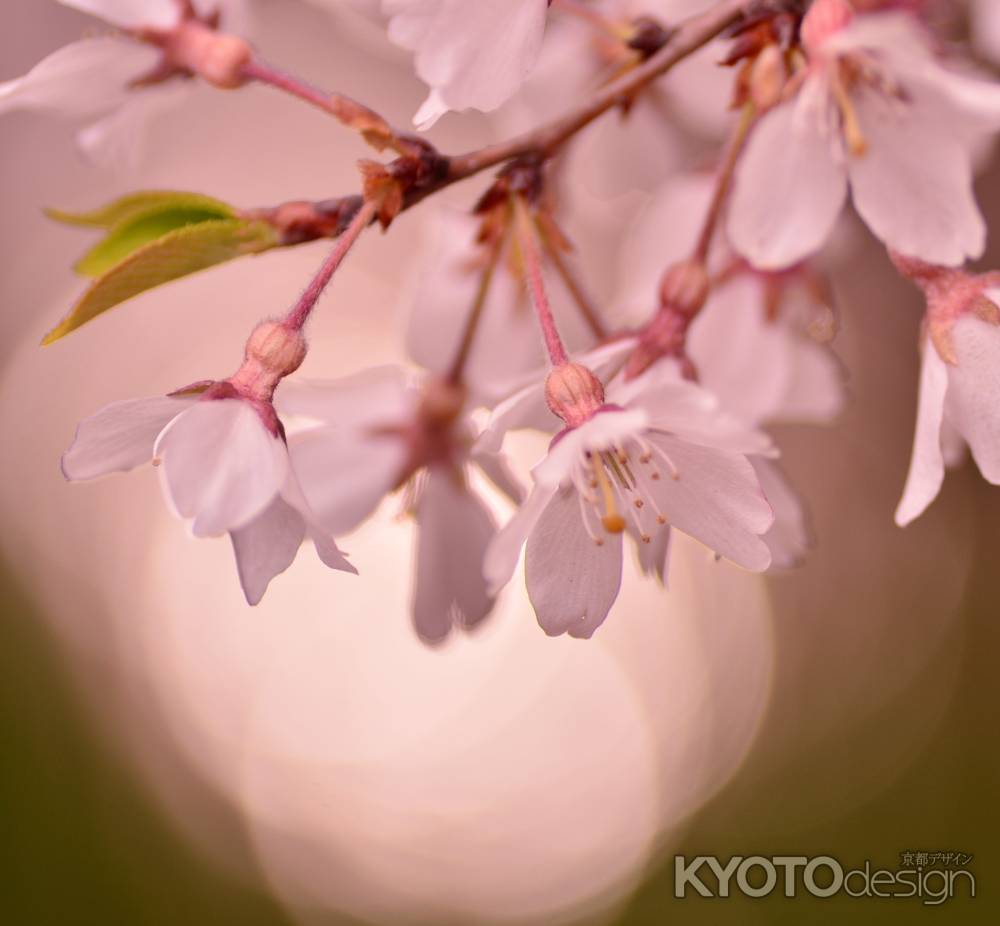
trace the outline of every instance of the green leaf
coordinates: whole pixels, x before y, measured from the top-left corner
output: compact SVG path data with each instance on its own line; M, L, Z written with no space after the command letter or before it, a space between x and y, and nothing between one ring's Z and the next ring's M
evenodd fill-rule
M224 202L201 194L177 191L139 191L122 197L106 205L91 211L76 213L47 208L44 213L53 220L72 225L105 228L109 229L143 212L162 209L194 209L212 212L219 217L234 217L235 209Z
M241 256L263 252L279 244L277 231L265 222L232 218L214 220L178 228L141 247L94 282L68 314L43 338L42 345L51 344L111 308L145 291L165 283Z
M74 268L81 275L96 278L102 276L141 247L179 228L215 220L233 218L232 213L222 214L216 209L207 209L194 206L182 207L172 204L150 208L131 215L116 224L110 231L107 236L78 261Z

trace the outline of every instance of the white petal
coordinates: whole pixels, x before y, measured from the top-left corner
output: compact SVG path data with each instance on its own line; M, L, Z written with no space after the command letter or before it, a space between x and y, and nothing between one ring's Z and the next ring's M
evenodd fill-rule
M665 471L657 484L657 503L673 526L697 539L714 551L749 570L764 571L771 563L771 554L761 538L773 525L774 516L761 488L757 475L745 456L694 445L664 434L650 434L649 440L666 453L680 474L675 480Z
M587 452L604 450L615 445L619 446L628 439L643 435L647 429L648 421L647 413L642 409L609 410L598 413L580 426L566 431L551 445L547 456L531 470L537 485L558 486L567 478L573 466Z
M291 565L306 534L306 525L302 515L278 495L263 512L243 527L230 532L240 580L247 602L255 606L262 598L271 579L285 570Z
M804 504L789 482L784 472L776 462L752 456L751 461L765 495L772 508L775 517L773 527L762 537L771 552L771 569L790 569L801 563L812 544L812 536Z
M957 364L948 370L949 383L945 405L947 419L962 435L968 443L973 457L984 478L993 484L1000 484L1000 328L968 314L954 325L953 334Z
M971 7L972 22L970 30L970 35L975 46L995 62L1000 62L1000 11L995 0L972 0Z
M66 478L72 480L89 479L114 472L125 471L152 460L154 444L158 435L170 421L191 405L196 400L161 396L112 403L81 422L72 443L62 457L62 470Z
M502 529L494 537L487 549L483 564L483 571L490 593L495 595L511 578L517 566L521 551L529 535L551 499L557 491L557 487L543 486L535 486L526 500Z
M472 108L490 112L513 95L535 64L539 53L549 0L479 0L475 4L462 0L384 0L383 9L391 18L389 34L393 42L416 51L415 64L419 77L437 92L425 103L418 118L430 121L440 114L442 104L455 111Z
M364 370L356 374L335 380L314 380L292 379L283 381L276 392L275 406L282 415L300 415L346 427L366 423L378 422L388 425L400 423L407 418L415 400L411 376L400 366L384 366Z
M179 6L176 0L58 0L62 4L92 15L114 25L125 28L148 27L171 28L179 19Z
M293 435L289 440L289 453L304 493L319 522L335 537L353 529L372 513L383 499L396 485L403 474L407 451L405 443L399 436L370 434L355 429L324 426Z
M524 487L510 465L509 461L505 455L482 452L473 450L471 457L472 462L479 467L489 480L515 504L523 503L526 493Z
M92 116L109 111L125 102L133 92L128 89L129 82L154 66L158 59L157 52L150 47L119 38L103 37L77 41L61 48L41 61L23 77L0 84L0 113L18 109L53 110L67 115Z
M299 512L305 522L307 535L313 541L318 557L329 568L357 575L358 571L347 559L336 543L333 535L320 524L317 516L309 504L301 487L297 472L290 465L285 484L281 491L282 499Z
M939 493L944 477L944 463L941 444L941 430L944 414L945 395L948 388L948 373L947 366L931 343L925 343L922 362L915 437L910 467L902 498L895 513L896 524L905 526L921 514Z
M483 574L485 552L497 529L490 512L478 496L461 483L454 472L447 468L431 468L416 510L418 533L412 614L417 633L425 642L438 643L446 637L454 622L467 628L476 625L491 612L494 601Z
M556 494L545 508L527 541L525 560L525 577L528 593L540 625L549 636L567 633L576 637L589 638L606 617L618 594L622 575L621 535L607 535L600 546L586 533L575 490L569 489Z
M820 127L824 88L813 79L808 79L795 101L780 105L765 115L752 132L737 169L728 218L728 232L732 245L752 263L760 268L775 269L792 265L820 249L826 240L844 204L847 188L845 169L836 160L832 141Z
M849 160L851 186L856 209L871 229L886 244L904 254L937 264L960 265L968 258L980 256L985 246L986 226L973 196L971 155L958 130L940 118L940 109L922 106L919 98L907 103L891 102L876 92L855 93L856 111L869 148L864 155Z
M285 482L288 466L288 454L283 441L268 432L254 407L239 399L197 401L170 423L157 440L153 454L162 460L160 471L164 492L179 517L193 519L192 530L196 536L212 536L243 527L268 507Z

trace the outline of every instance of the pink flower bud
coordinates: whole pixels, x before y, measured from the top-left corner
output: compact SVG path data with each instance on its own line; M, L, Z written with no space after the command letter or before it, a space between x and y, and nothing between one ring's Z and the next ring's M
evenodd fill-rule
M197 20L184 20L169 38L166 48L167 56L171 63L195 74L214 86L224 89L235 89L247 82L242 70L252 57L252 50L246 41L236 36L219 33Z
M590 369L578 363L568 362L553 369L547 377L545 387L545 399L550 410L570 427L577 427L595 414L605 403L605 391L600 381Z
M695 316L705 304L710 290L710 280L704 264L699 261L684 261L674 265L667 270L661 282L660 291L661 306L687 317Z
M828 38L848 25L853 17L854 11L848 0L815 0L802 22L801 29L801 37L802 43L808 53L814 54Z
M246 345L246 358L257 362L267 371L281 377L289 375L297 370L305 358L307 351L307 344L302 332L291 329L278 322L263 322L256 327Z

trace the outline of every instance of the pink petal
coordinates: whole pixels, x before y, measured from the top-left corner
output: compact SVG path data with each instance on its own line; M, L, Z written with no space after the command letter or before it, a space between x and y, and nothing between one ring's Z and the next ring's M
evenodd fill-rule
M170 423L157 439L154 454L163 461L160 471L164 492L180 518L193 519L192 530L196 536L213 536L245 526L268 507L284 484L288 467L288 454L283 442L269 433L253 407L239 399L198 401Z
M555 494L539 518L527 541L525 560L525 577L528 594L541 627L549 635L568 633L573 637L589 638L605 619L619 592L622 574L622 535L607 535L600 546L587 534L582 520L576 490L568 489Z
M353 529L374 512L382 500L396 485L402 475L407 456L407 444L397 435L379 435L349 428L326 426L309 430L292 436L289 441L289 451L294 469L310 506L325 529L337 536Z
M867 154L851 157L848 165L855 207L871 229L886 244L904 254L937 264L958 265L981 254L985 246L986 226L973 196L971 157L958 123L953 130L938 108L923 106L919 97L908 103L891 102L873 91L854 95L857 112L868 146Z
M306 534L305 521L300 513L279 496L259 515L244 526L230 532L240 580L247 602L255 606L262 598L272 578L284 571L291 565Z
M557 490L557 486L540 486L536 485L523 503L508 522L495 536L487 548L483 563L483 572L490 593L494 595L510 580L517 566L521 551L528 537Z
M416 395L412 387L412 377L401 367L388 365L364 370L358 373L336 380L312 380L292 379L283 381L276 392L275 406L282 415L299 415L334 424L340 427L365 426L375 423L391 425L405 421L413 407Z
M994 485L1000 484L1000 328L968 314L955 324L953 334L957 364L948 369L949 382L945 404L947 418L968 442L971 453L984 478Z
M112 403L80 423L73 441L62 457L62 472L68 480L89 479L115 472L126 471L151 460L156 439L169 422L190 406L196 400L161 396Z
M476 625L491 612L494 601L483 574L483 563L487 548L496 532L496 526L490 512L478 496L461 483L454 472L446 468L431 468L416 510L418 533L412 613L415 627L421 639L429 643L437 643L446 638L454 622L466 628Z
M179 6L176 0L58 0L62 4L92 15L114 25L125 28L139 27L144 26L166 28L173 26L179 19Z
M804 504L789 482L782 468L774 461L755 457L750 459L765 495L774 513L774 525L762 538L772 554L771 568L779 570L790 569L799 565L812 545L812 536Z
M774 514L765 497L754 469L744 455L697 446L665 434L650 433L649 441L665 452L679 473L679 478L673 479L666 471L656 484L657 504L673 526L700 541L714 551L741 566L752 571L763 571L771 564L771 554L761 537L773 526Z
M732 245L753 264L764 269L780 269L796 263L819 250L827 239L843 207L847 192L846 171L836 160L831 140L820 126L825 88L814 78L806 81L796 100L780 105L765 115L752 132L737 169L728 218L727 228Z
M906 526L922 513L938 494L944 478L944 463L941 444L941 432L949 373L946 365L930 342L924 344L924 352L921 370L916 427L911 463L903 495L895 514L895 521L900 526Z
M151 68L158 60L157 52L150 47L118 38L104 37L76 41L59 49L44 59L22 77L0 84L0 114L17 109L49 110L76 116L94 116L117 107L130 98L129 82Z

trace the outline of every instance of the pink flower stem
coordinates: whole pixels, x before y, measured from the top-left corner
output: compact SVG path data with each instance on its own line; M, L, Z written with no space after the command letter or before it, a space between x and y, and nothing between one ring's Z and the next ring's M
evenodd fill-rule
M722 215L731 185L733 176L749 132L757 116L756 110L752 103L747 103L742 109L739 120L730 140L726 154L717 174L715 187L710 205L703 221L699 236L692 255L692 259L702 264L706 261L717 226Z
M290 330L300 331L338 268L364 230L371 222L377 210L377 203L365 200L337 241L334 247L298 301L283 321L283 325Z
M456 385L461 383L463 373L483 312L489 291L503 247L503 240L492 244L487 263L482 272L472 306L465 326L460 344L447 376L448 381Z
M568 356L556 325L545 289L534 221L522 196L512 196L518 232L518 242L525 267L528 287L541 329L546 348L553 368L568 363Z
M289 73L276 68L255 57L242 66L243 77L272 87L310 104L333 116L346 126L360 132L369 141L379 148L389 147L405 155L409 150L405 145L401 144L397 134L385 120L371 109L344 95L327 92Z
M599 340L604 340L607 336L607 331L599 316L598 312L580 282L574 275L561 252L558 244L552 241L549 236L543 234L543 244L553 266L562 280L579 311L582 318L594 336Z

